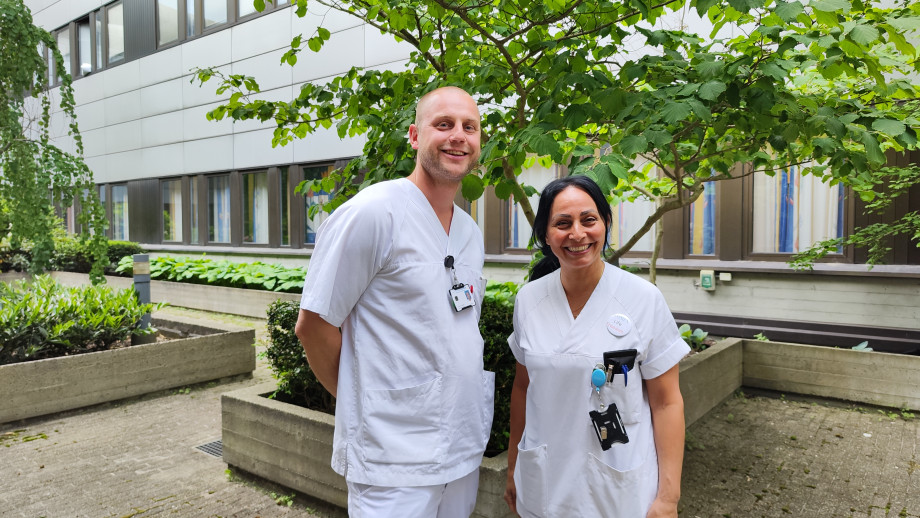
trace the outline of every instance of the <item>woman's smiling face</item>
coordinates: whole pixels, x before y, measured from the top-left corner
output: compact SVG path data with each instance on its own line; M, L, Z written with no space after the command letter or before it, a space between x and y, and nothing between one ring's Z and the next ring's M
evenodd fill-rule
M604 247L607 231L606 225L590 195L577 187L569 186L559 193L552 202L546 237L546 242L558 259L562 270L587 268L597 264Z

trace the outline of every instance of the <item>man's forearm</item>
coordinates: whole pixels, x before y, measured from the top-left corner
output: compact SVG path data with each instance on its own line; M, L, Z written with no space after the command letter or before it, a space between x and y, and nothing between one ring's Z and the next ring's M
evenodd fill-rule
M295 329L295 333L298 337L304 350L309 364L317 379L330 394L337 398L338 372L341 354L342 338L339 329L325 321L318 315L309 311L301 310Z

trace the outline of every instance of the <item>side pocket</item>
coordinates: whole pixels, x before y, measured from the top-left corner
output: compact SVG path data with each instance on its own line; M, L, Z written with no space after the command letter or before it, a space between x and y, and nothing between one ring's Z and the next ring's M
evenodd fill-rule
M482 412L483 439L482 446L484 449L487 445L491 433L494 411L495 379L495 373L490 371L484 371L482 378L483 401Z
M365 390L363 400L363 411L365 415L362 427L365 461L372 463L382 463L400 465L441 464L444 455L446 440L441 406L442 378L438 377L420 385L401 389Z
M519 449L515 469L514 478L517 495L517 508L520 516L544 516L546 512L546 495L547 491L546 478L546 466L547 446L546 444L530 449Z
M627 471L620 471L608 465L602 460L593 454L589 452L586 466L585 483L591 490L589 494L596 508L609 510L612 516L644 516L657 492L657 469L649 469L644 464ZM629 495L629 498L623 498L622 495Z

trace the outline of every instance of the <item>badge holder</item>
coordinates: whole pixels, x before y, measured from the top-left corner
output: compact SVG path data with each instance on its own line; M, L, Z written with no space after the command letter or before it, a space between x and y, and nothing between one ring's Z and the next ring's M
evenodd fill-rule
M454 260L453 256L449 255L445 257L444 265L451 270L453 284L449 292L449 297L456 312L459 312L475 305L475 300L473 296L473 290L471 285L460 283L457 277L454 267Z
M622 420L617 408L616 404L606 405L600 399L600 390L603 385L608 382L608 375L604 366L599 364L595 366L590 379L599 402L599 409L589 411L589 416L601 446L604 451L608 450L616 443L624 444L629 442Z
M637 349L626 349L622 350L608 351L603 354L603 367L606 373L606 381L612 384L615 375L622 374L624 379L624 386L628 386L628 372L633 369L637 355Z

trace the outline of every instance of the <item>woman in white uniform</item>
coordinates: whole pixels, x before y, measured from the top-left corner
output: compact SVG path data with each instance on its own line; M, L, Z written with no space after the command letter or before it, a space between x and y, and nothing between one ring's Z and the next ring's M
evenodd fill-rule
M509 466L505 498L512 510L526 517L677 517L684 441L683 402L678 383L678 361L689 352L659 291L651 284L602 260L612 216L610 206L598 186L586 176L574 176L552 181L542 192L534 227L534 240L545 256L515 299L514 331L508 342L518 362L512 393L510 439Z

